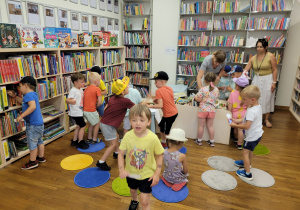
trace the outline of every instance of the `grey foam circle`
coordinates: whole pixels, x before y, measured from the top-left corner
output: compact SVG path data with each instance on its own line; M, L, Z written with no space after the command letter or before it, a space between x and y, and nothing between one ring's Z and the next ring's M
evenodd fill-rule
M227 157L221 156L213 156L207 159L207 163L213 168L219 171L229 172L234 171L236 171L240 168L234 165L235 161L235 160L232 159Z
M210 171L205 171L201 176L202 181L208 186L216 190L225 191L233 190L237 185L237 182L235 178L229 174L221 171L213 170L208 170Z
M252 174L253 178L251 181L243 178L244 177L240 177L241 180L245 182L254 186L261 187L270 187L274 185L275 183L275 179L268 173L262 170L255 168L251 168L250 170Z

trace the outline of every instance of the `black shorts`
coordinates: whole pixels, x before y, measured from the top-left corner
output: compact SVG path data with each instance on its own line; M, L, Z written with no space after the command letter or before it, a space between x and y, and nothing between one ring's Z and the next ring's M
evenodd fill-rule
M130 189L134 189L134 190L138 189L141 191L139 192L146 193L150 193L152 192L152 188L150 187L152 183L152 179L151 181L147 181L151 178L148 178L143 180L139 180L127 177L126 177L128 185Z
M251 142L247 141L244 141L243 148L243 149L247 149L251 151L254 151L255 147L257 146L260 141L262 137L259 138L255 141L249 141Z
M76 125L80 126L80 128L82 128L86 126L86 124L83 117L70 117L75 121Z
M168 135L170 132L172 126L178 115L177 113L176 115L169 117L163 117L158 126L160 127L160 131L165 134Z

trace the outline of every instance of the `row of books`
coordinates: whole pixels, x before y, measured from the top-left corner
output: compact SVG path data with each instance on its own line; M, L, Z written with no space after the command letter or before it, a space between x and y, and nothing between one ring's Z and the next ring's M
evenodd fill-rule
M190 83L188 86L188 89L197 89L198 88L197 85L197 79L196 78L191 82Z
M213 25L213 29L216 30L245 30L247 27L248 16L244 16L236 19L233 19L229 18L229 20L227 20L223 18L219 20L214 20Z
M150 62L146 61L148 60L138 61L126 60L125 63L125 67L126 71L137 71L146 72L150 70Z
M299 101L300 103L300 93L298 91L294 90L295 96L294 95L295 100ZM299 86L296 88L300 89L300 83L299 82L297 86Z
M261 12L268 11L282 11L286 10L286 0L252 0L252 11L257 11Z
M62 73L68 73L83 70L88 69L95 65L95 54L92 52L86 51L82 51L84 52L63 52L61 53Z
M112 95L112 87L111 89L112 84L111 86L112 82L107 82L109 83L105 83L106 89L107 89L107 93L108 95Z
M145 87L142 87L132 86L139 91L141 95L142 98L146 98L148 96L149 90L149 89Z
M213 1L200 2L190 3L183 3L183 0L181 3L180 10L180 14L199 14L208 13L212 13L212 11Z
M141 27L140 29L145 30L151 30L151 21L149 19L145 18L144 18L142 22ZM132 22L130 18L126 18L123 20L124 30L133 30L132 23Z
M106 82L115 79L126 76L124 74L124 70L122 65L118 66L113 66L101 68L101 79Z
M268 41L268 46L271 47L283 47L286 39L287 38L282 36L284 35L282 35L278 38L270 36L265 37Z
M6 160L9 160L10 159L18 156L18 152L14 142L12 141L8 141L7 139L3 139L5 140L2 140L2 145L4 152L4 156Z
M20 123L14 120L19 116L20 112L19 110L13 110L8 112L3 113L0 117L0 133L3 138L5 138L5 137L22 131L25 126L25 121L21 121Z
M297 103L293 101L293 109L294 113L300 117L300 107Z
M18 96L22 96L20 89L18 84L12 84L5 86L1 86L0 89L0 112L1 112L15 106L19 106L22 105L18 103L15 98L8 97L7 91L12 91Z
M142 85L148 85L149 83L149 77L147 76L148 77L141 75L143 74L133 73L129 73L128 76L130 79L131 84Z
M121 56L121 51L119 50L104 50L100 52L100 65L105 66L114 64L118 64L121 63L122 55Z
M124 15L144 15L145 13L144 5L142 4L125 4L124 7Z
M244 46L244 38L243 38L239 36L234 35L230 35L222 36L214 35L210 37L210 46L232 46L230 47L236 46L234 47L240 46Z
M239 12L240 10L241 2L237 0L236 0L233 2L227 2L223 0L217 0L214 2L214 6L213 11L216 13L228 13Z
M149 45L150 43L150 32L125 32L124 37L124 42L125 46L126 44L131 45L129 44L140 45Z
M63 79L63 83L64 93L68 93L74 85L71 79L71 75L64 75L62 81Z
M53 105L49 105L51 106L48 106L41 108L41 112L43 115L52 116L56 116L62 113L62 111L56 110L54 106Z
M188 19L180 19L180 30L212 30L213 23L212 20L202 21L197 19L193 19L192 17Z
M195 46L209 46L210 36L207 36L203 31L200 35L200 36L195 35L187 36L181 34L180 36L179 34L178 45Z
M259 18L253 18L249 19L248 28L251 29L268 30L272 30L287 29L289 25L290 19L291 18L268 18L263 17Z
M196 76L197 75L199 70L200 70L201 65L191 65L183 64L179 64L177 68L177 74L190 75Z
M38 93L39 99L40 100L48 99L56 96L61 94L62 93L61 86L61 77L59 76L55 76L57 77L51 77L45 80L38 80L38 82L36 92Z
M196 51L184 49L179 49L178 52L178 57L177 55L178 60L182 60L195 61L199 61L203 60L201 58L201 53L200 51Z
M236 52L235 50L233 51L226 51L226 62L231 63L241 63L246 62L249 60L245 61L244 58L244 51L240 52L239 53L239 48Z
M151 58L149 57L150 55L150 47L148 46L141 47L137 46L126 46L125 49L125 55L128 59L128 57L133 58Z
M55 119L57 120L54 120L44 124L44 129L43 140L48 140L54 138L56 136L61 134L65 132L64 126L60 125L59 119Z

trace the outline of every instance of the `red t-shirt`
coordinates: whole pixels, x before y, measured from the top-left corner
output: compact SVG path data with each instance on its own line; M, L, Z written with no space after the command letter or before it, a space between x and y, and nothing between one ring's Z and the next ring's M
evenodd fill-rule
M116 128L118 128L122 122L125 116L127 109L129 109L135 105L131 100L126 98L114 96L112 96L109 100L107 106L107 107L104 112L104 115L102 116L101 123L112 126Z
M83 111L90 112L94 112L96 111L97 101L99 96L101 96L101 92L100 88L93 85L91 85L87 87L84 92L83 109Z
M163 117L170 117L176 115L178 112L177 108L174 101L174 96L172 88L167 86L164 86L156 90L156 94L155 99L162 99L163 101L163 107L162 109L163 113Z

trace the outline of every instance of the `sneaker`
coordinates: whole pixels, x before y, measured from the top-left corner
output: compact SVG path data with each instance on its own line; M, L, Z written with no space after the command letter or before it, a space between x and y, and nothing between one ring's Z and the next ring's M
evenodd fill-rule
M78 143L77 147L81 149L88 149L89 148L89 144L88 144L83 140L82 140Z
M123 138L119 138L118 142L121 143L122 139Z
M198 140L197 138L194 142L200 146L202 146L202 141L198 141Z
M236 173L239 177L243 178L250 181L253 180L253 177L251 172L249 175L247 175L245 170L237 170Z
M37 156L36 160L41 163L42 163L46 162L46 158L45 157L41 157Z
M161 142L161 143L163 147L164 148L168 148L167 143L165 142Z
M207 142L211 147L215 147L215 144L214 143L216 142L209 140Z
M236 162L235 160L235 165L238 167L244 167L244 163L243 160L237 160Z
M236 146L238 150L242 150L243 146L242 148L242 145L240 145L236 144Z
M115 153L114 151L113 156L114 159L118 159L118 153Z
M98 134L102 134L101 128L100 130L99 128Z
M32 169L38 167L38 165L39 165L37 160L35 161L30 161L26 164L21 167L21 169L25 170Z
M237 143L238 141L238 139L236 138L231 138L233 142Z
M74 141L75 140L71 140L71 146L77 146L78 144L78 140Z
M138 203L138 201L134 201L132 199L129 207L128 210L137 210L138 208L139 201Z
M108 171L111 170L111 166L110 168L106 163L107 162L101 163L98 161L97 160L96 166L102 170L104 171Z

